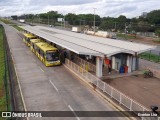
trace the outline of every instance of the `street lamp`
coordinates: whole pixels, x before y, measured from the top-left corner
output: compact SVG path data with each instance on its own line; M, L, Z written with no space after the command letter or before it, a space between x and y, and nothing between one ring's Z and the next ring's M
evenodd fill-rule
M92 8L94 9L94 33L95 31L95 12L96 8Z
M49 13L48 15L48 26L49 24Z
M65 27L65 13L64 15L64 29Z

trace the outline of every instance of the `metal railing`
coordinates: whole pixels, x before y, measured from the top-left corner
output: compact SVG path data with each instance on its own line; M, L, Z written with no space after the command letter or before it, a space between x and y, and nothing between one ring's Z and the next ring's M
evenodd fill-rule
M115 100L120 104L127 108L129 111L133 111L134 113L138 114L138 111L150 111L142 105L132 99L119 91L111 86L107 84L95 76L90 73L82 67L67 59L65 61L65 65L69 67L71 69L77 74L85 80L86 82L91 83L103 92L105 93ZM142 117L142 119L147 120L158 120L157 116L156 119L149 117Z
M79 56L75 56L75 61L84 66L83 67L85 70L86 68L86 64L87 66L89 71L97 72L96 71L96 65L93 64L84 60L83 59L78 57Z
M157 63L160 62L160 51L155 51L157 50L152 51L150 50L149 52L145 52L140 54L139 56L142 60L143 59L150 61L155 62Z

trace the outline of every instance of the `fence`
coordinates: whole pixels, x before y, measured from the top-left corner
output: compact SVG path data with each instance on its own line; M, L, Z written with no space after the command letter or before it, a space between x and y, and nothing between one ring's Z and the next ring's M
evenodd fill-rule
M139 55L140 58L151 61L156 62L160 62L160 51L153 50L153 51L150 50L149 52L145 52Z
M96 65L91 64L91 63L86 61L82 59L77 56L74 57L76 58L74 58L77 63L82 65L83 69L86 69L86 64L88 66L88 70L91 71L96 72Z
M70 68L76 73L84 79L87 80L85 81L92 84L102 91L107 94L112 98L116 100L118 103L126 107L129 111L133 111L136 114L140 113L137 111L149 111L149 110L132 99L122 93L111 86L100 80L100 79L88 72L80 66L67 59L66 58L65 64ZM146 118L142 117L143 120L158 120L158 118L144 117Z

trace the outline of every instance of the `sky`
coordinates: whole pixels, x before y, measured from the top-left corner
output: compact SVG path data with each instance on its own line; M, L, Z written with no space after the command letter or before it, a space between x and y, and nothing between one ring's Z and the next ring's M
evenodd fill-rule
M124 15L129 18L137 17L141 15L143 11L144 12L149 12L153 10L160 9L160 0L0 0L0 16L5 17L5 16L18 15L33 13L32 14L44 13L53 10L53 11L57 11L60 13L64 14L64 15L68 13L83 14L87 14L89 13L94 14L94 7L95 9L95 14L97 14L101 16L102 17L106 17L108 16L113 17L117 17L120 15Z

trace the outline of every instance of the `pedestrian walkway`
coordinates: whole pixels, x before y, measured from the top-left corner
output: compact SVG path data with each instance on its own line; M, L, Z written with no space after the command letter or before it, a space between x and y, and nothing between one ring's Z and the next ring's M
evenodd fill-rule
M101 77L102 81L104 79L111 79L124 77L134 75L144 74L143 73L142 71L134 71L130 73L118 73L120 72L112 69L111 73L109 75L109 72L107 66L103 66L103 76ZM88 61L77 56L75 56L73 62L80 66L84 69L85 69L91 73L91 74L96 75L96 65Z

